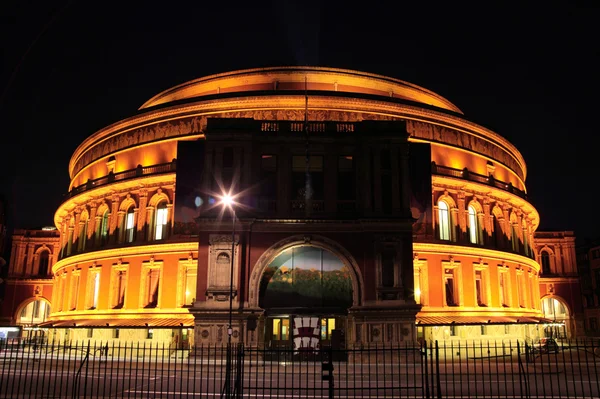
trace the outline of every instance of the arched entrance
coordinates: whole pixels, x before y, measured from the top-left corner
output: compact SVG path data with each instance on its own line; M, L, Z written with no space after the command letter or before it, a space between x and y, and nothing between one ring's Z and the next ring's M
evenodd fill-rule
M271 249L271 256L265 257L251 278L256 284L256 306L264 310L264 335L266 347L287 348L313 350L326 346L343 347L345 343L348 309L360 301L360 278L352 261L339 249L325 243L288 240L287 245L282 243ZM256 278L260 271L260 279Z
M555 297L546 297L542 299L542 309L545 318L553 320L553 322L544 326L544 333L546 337L562 339L570 337L570 320L569 311L566 303L559 298Z
M46 329L39 328L38 325L46 321L47 318L51 311L49 302L46 299L36 298L19 307L16 313L16 323L22 327L24 336L28 341L42 343L46 338Z

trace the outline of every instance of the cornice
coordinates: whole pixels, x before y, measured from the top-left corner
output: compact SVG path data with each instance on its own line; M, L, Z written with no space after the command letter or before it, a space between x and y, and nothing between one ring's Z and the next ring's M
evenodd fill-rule
M437 106L461 113L460 109L447 99L432 91L412 83L387 76L366 72L340 68L305 66L279 66L230 71L206 76L176 85L157 94L143 104L140 109L167 103L178 100L188 100L213 93L220 93L223 88L226 92L237 91L251 92L256 90L256 85L272 84L276 82L302 84L305 89L312 89L314 85L331 85L330 91L337 91L337 85L344 87L341 91L351 94L357 94L372 90L378 91L387 95L418 99L425 103L433 103Z
M301 95L282 95L254 96L248 95L234 98L203 100L188 104L183 104L156 110L151 110L114 123L98 131L86 139L74 152L69 165L69 172L72 176L74 167L80 157L91 148L114 136L133 130L149 126L161 122L168 122L186 117L203 116L232 112L276 110L305 110L305 97ZM352 98L349 92L347 97L316 95L309 98L309 110L365 113L390 118L401 118L424 122L458 130L477 137L503 149L522 168L524 180L526 176L526 167L525 160L515 146L498 134L488 129L459 117L442 112L411 105L371 99Z
M88 253L74 255L60 260L53 265L52 272L55 273L62 268L75 264L98 261L102 260L122 258L129 256L144 256L156 254L168 254L184 252L188 253L198 250L198 242L192 241L193 242L173 243L166 243L149 245L135 246L125 246L103 250L92 251Z
M534 260L524 256L512 253L477 247L478 248L457 245L430 243L425 243L413 242L413 252L420 255L423 253L453 256L461 255L494 260L501 262L506 261L528 266L537 272L539 272L540 268L539 264Z

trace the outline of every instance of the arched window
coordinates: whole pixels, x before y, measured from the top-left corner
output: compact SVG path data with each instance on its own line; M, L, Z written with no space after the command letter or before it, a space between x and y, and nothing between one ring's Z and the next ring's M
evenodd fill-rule
M479 231L478 224L477 213L475 209L472 205L469 205L468 210L469 239L471 243L475 244L479 244Z
M84 251L85 249L87 237L88 222L87 217L80 222L80 227L78 241L78 251Z
M109 213L108 209L106 209L102 216L100 228L100 236L101 244L105 246L108 241L109 225Z
M49 251L42 251L39 255L39 263L38 274L41 276L45 276L48 274L49 260Z
M154 240L160 240L166 238L167 227L168 217L168 212L167 205L165 200L158 205L156 209L155 224L155 235Z
M28 304L21 310L17 324L29 325L33 325L45 322L50 312L50 306L48 302L44 300L39 299L33 301Z
M125 221L125 240L128 244L129 243L133 242L135 238L135 225L134 210L133 206L128 209L128 210L126 214Z
M541 256L542 274L547 275L547 274L551 274L550 261L550 256L548 252L546 251L541 251Z
M442 240L450 240L450 219L449 208L447 203L443 201L439 201L438 204L439 233L439 238Z

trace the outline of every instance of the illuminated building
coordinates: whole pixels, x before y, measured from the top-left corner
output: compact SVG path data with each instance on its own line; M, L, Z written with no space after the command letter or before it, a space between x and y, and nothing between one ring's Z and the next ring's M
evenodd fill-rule
M170 88L148 100L133 116L114 123L91 135L76 149L68 166L71 179L67 197L56 211L54 221L61 234L61 254L52 269L55 279L50 320L43 324L58 339L77 338L223 343L227 340L228 302L233 291L233 338L253 344L289 345L295 337L310 345L326 342L399 342L420 339L538 338L544 320L540 297L540 269L532 243L540 217L526 195L526 163L519 151L500 135L465 118L459 108L441 96L410 83L370 73L318 67L282 67L238 71L205 77ZM232 183L239 202L233 247L231 215L215 207L222 189L228 190ZM234 260L233 289L229 285L232 254ZM307 168L311 182L306 196Z
M5 288L5 298L0 311L0 331L3 332L4 338L22 336L29 338L43 334L39 329L39 325L45 322L50 312L52 295L54 285L51 268L57 262L60 246L60 239L58 230L54 227L47 227L42 229L26 230L18 229L13 232L11 246L11 255L6 275Z
M540 265L540 290L542 309L545 318L554 322L544 327L546 335L562 338L581 336L585 333L580 279L577 267L575 236L572 231L549 232L539 231L534 234L536 259Z

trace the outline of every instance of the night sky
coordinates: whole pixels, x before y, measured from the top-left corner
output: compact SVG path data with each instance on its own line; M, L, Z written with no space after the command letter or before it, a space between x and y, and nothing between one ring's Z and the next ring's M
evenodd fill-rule
M1 147L0 191L9 205L9 227L34 228L53 224L53 216L69 186L68 164L73 151L86 137L103 127L133 114L148 98L169 87L210 74L246 68L289 65L308 65L346 68L381 74L411 82L437 92L461 108L467 118L504 136L519 149L527 161L529 199L542 216L539 230L574 230L578 238L600 237L600 213L596 209L596 187L600 179L597 94L600 89L599 7L575 7L569 2L548 2L557 6L543 8L523 5L536 2L478 2L486 7L440 7L434 2L418 2L424 6L405 6L405 2L271 1L263 2L199 1L174 7L175 2L39 2L7 0L0 7L0 44L2 55L0 87Z

